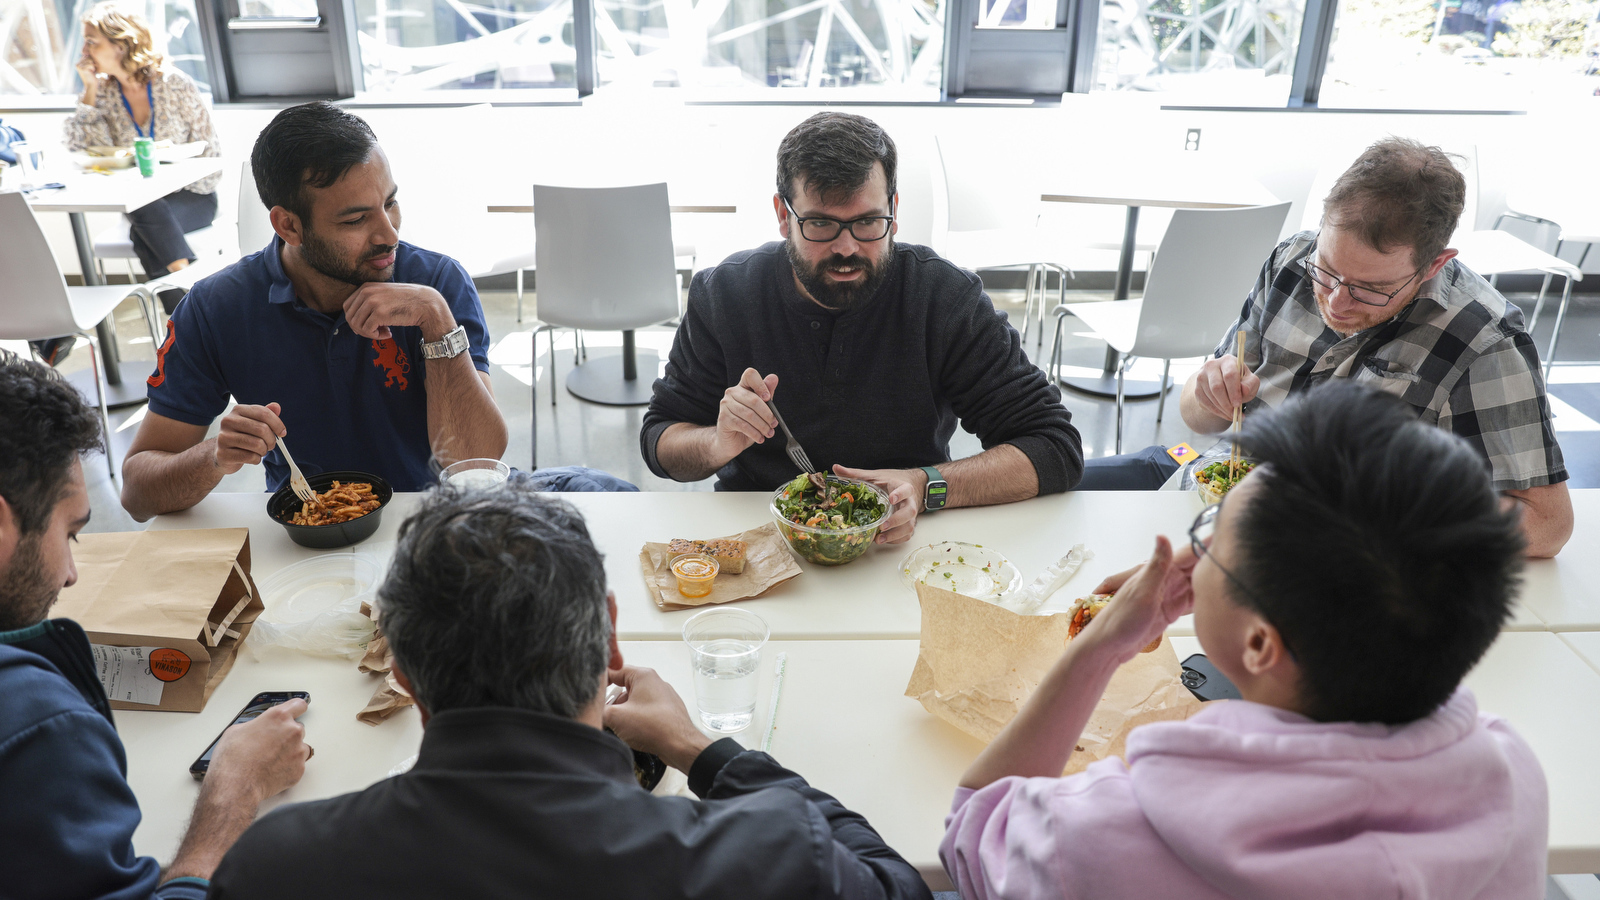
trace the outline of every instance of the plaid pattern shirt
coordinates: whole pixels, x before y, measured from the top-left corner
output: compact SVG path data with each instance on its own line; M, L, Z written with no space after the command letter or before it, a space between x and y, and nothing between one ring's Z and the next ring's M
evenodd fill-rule
M1331 378L1351 378L1404 398L1422 418L1467 440L1488 459L1496 491L1523 489L1566 481L1568 476L1554 430L1537 352L1523 325L1522 312L1456 259L1422 285L1415 300L1389 321L1346 338L1325 325L1316 305L1311 280L1301 264L1313 247L1315 232L1302 232L1281 243L1267 261L1241 312L1215 352L1216 358L1235 352L1236 333L1242 326L1246 333L1244 360L1261 380L1260 394L1245 410L1272 407Z

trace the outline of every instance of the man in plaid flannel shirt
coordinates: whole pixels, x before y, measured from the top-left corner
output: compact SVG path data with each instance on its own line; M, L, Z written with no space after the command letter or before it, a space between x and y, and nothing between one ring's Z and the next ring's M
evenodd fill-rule
M1467 440L1486 457L1495 489L1521 505L1529 556L1553 557L1571 536L1573 516L1563 458L1555 436L1538 357L1520 310L1455 258L1458 251L1445 247L1463 213L1465 181L1441 149L1391 137L1372 145L1335 184L1326 201L1321 230L1296 234L1275 248L1236 321L1213 356L1185 385L1180 408L1186 424L1199 433L1218 433L1230 426L1234 407L1244 403L1246 414L1335 378L1350 378L1403 397L1422 418ZM1233 356L1240 328L1246 336L1243 364Z

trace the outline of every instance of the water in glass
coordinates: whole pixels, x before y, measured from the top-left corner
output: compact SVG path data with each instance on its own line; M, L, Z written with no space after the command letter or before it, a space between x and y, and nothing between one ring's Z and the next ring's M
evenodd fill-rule
M745 729L752 723L757 697L757 675L761 643L722 637L691 649L695 680L695 695L701 721L708 728L719 733L731 733Z

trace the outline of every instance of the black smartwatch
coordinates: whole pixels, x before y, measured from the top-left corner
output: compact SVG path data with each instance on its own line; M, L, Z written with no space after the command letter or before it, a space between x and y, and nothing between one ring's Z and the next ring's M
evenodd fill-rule
M926 473L928 479L925 489L925 510L930 512L944 508L947 502L948 483L943 478L937 469L931 466L925 466L921 469Z

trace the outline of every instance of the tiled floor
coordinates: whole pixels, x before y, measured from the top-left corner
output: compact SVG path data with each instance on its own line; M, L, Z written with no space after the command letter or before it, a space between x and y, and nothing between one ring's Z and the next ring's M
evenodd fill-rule
M511 465L527 469L531 464L533 396L529 385L537 374L539 463L544 466L583 465L603 469L650 490L711 490L711 481L683 484L659 479L649 472L640 456L638 436L643 409L606 407L583 402L561 390L553 407L550 402L548 338L541 336L537 355L531 350L533 321L515 322L515 293L490 290L482 295L490 329L494 336L492 382L512 435L505 459ZM1574 487L1600 487L1600 364L1557 368L1551 380L1559 434ZM1153 399L1127 402L1124 450L1188 441L1203 451L1212 441L1189 432L1175 409L1177 390L1172 391L1162 422L1156 423L1157 402ZM1114 403L1068 390L1063 395L1090 457L1112 454L1115 420ZM1600 359L1600 298L1575 300L1565 326L1559 355L1562 360ZM123 510L101 459L86 462L94 514L90 530L123 530L140 527ZM1065 323L1067 364L1091 375L1103 362L1104 344L1085 334L1086 328L1070 317ZM125 359L154 359L153 345L131 301L118 310L119 339ZM113 450L118 460L135 433L142 407L113 412ZM252 466L224 480L220 490L264 490L262 471ZM584 336L590 357L620 351L620 335L591 333ZM656 350L664 357L673 335L668 328L640 331L639 348ZM560 379L571 369L573 334L569 331L558 334L555 366ZM950 448L957 458L980 451L976 436L958 430ZM1021 292L997 292L994 301L1020 324ZM1534 335L1540 347L1547 347L1554 316L1549 306ZM88 367L87 348L79 348L60 368L68 373ZM1160 376L1160 361L1141 360L1132 375L1155 380ZM1041 350L1034 332L1024 350L1037 360L1048 354L1048 341ZM1180 385L1194 366L1174 363L1172 376ZM1092 299L1099 295L1081 294L1071 299Z

